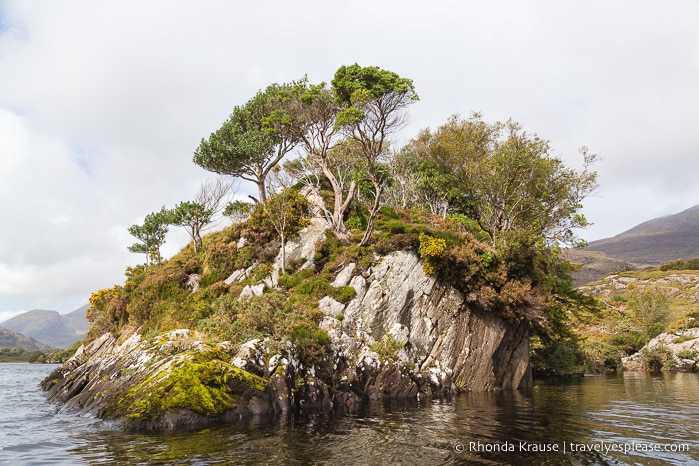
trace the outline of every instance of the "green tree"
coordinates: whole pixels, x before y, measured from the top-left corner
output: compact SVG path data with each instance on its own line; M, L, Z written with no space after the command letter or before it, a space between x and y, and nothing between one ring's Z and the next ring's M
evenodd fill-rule
M426 149L420 154L435 171L434 180L440 174L449 174L443 184L435 183L436 188L444 191L448 197L459 199L459 208L473 217L495 245L507 246L508 241L524 242L531 247L541 240L547 245L560 243L575 244L576 240L573 229L588 226L586 218L580 212L582 200L597 187L597 174L589 169L597 157L583 147L581 153L583 160L583 170L576 170L566 167L560 159L552 155L549 142L522 130L520 125L512 121L485 124L477 113L467 120L453 117L433 134L424 135Z
M270 117L274 109L271 104L289 86L273 84L264 91L260 91L244 105L235 107L229 118L218 130L211 134L208 140L203 139L194 154L193 161L204 169L220 174L229 175L253 182L257 185L259 199L254 199L263 204L266 199L265 180L270 170L288 153L295 147L297 141L284 132L280 131L278 126L270 124Z
M335 235L343 242L348 242L350 234L343 221L344 215L356 193L356 182L352 175L354 168L354 161L348 159L342 149L335 149L342 139L337 122L337 116L340 109L334 93L324 82L315 85L309 83L305 77L278 93L274 105L275 110L267 121L281 132L297 140L305 155L294 167L297 174L308 181L319 180L314 171L314 167L318 168L333 189L333 205L332 212L325 209L324 213ZM309 187L319 189L319 184L307 183Z
M251 203L239 200L238 200L228 203L224 209L223 214L231 219L235 223L239 223L245 221L249 217L253 207Z
M186 201L182 202L169 212L169 222L174 225L185 227L193 242L194 252L198 251L202 244L202 233L209 224L213 223L215 217L221 209L222 204L230 189L231 183L226 181L222 178L219 178L215 181L208 181L202 185L194 201Z
M357 142L363 156L363 171L366 178L371 184L369 214L366 230L360 244L366 245L373 230L374 221L382 202L382 196L391 172L387 170L390 137L405 126L406 120L405 111L410 104L418 100L418 96L410 79L400 77L396 73L372 66L362 67L355 63L349 66L341 66L335 73L332 84L336 99L342 110L337 116L337 125L343 129L347 137Z
M636 325L651 339L664 332L669 323L670 308L668 296L664 292L654 289L646 289L632 297L630 304L634 312L634 320Z
M264 211L268 220L271 224L279 237L281 245L281 273L284 273L286 265L286 258L285 247L287 240L296 236L299 231L310 224L310 218L308 215L308 200L296 190L292 188L286 188L278 193L269 196L264 206Z
M145 218L143 225L132 225L128 230L130 234L140 241L128 247L129 252L146 254L146 266L152 263L158 263L162 261L162 257L160 251L160 247L165 243L165 239L169 229L170 219L170 214L163 206L160 211L148 214Z
M273 182L268 185L268 195L265 203L256 205L250 216L248 226L276 232L281 244L281 273L284 273L286 262L285 248L287 240L295 237L302 229L310 224L309 207L309 202L299 191L291 187L291 179L288 174L276 168L272 175Z
M170 222L174 225L185 227L193 242L194 252L197 252L202 243L202 229L211 222L214 214L213 210L198 202L190 201L183 201L176 206L170 213L171 215Z

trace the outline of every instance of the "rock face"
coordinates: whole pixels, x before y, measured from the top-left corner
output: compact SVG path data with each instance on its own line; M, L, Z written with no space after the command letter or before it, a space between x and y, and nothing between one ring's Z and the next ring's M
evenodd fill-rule
M105 334L85 347L80 347L72 359L52 372L42 383L42 388L48 392L50 399L63 404L65 409L94 414L105 419L121 420L128 429L168 429L201 427L214 422L226 421L243 415L272 413L279 409L274 404L275 397L268 390L265 380L230 364L230 349L226 341L215 346L203 342L200 336L187 330L176 330L162 335L152 342L143 340L138 333L119 343L112 334Z
M350 409L363 399L449 396L463 390L475 391L526 388L531 386L528 323L510 323L496 313L481 309L474 304L477 300L424 274L422 261L413 253L398 251L381 258L368 271L351 262L336 274L332 286L352 286L357 294L345 305L326 295L318 304L323 316L319 326L329 334L331 350L323 361L311 367L304 366L293 344L287 342L285 349L272 351L268 341L251 340L234 349L229 343L209 344L194 332L176 330L147 341L136 333L120 343L109 333L77 351L74 357L47 377L42 385L52 399L72 409L93 413L104 418L122 420L128 428L161 429L197 426L224 421L243 415L266 414L307 409ZM287 257L293 260L307 259L303 267L312 266L314 248L310 248L324 232L324 224L317 222L306 230L298 242L288 244ZM265 287L253 288L249 291L264 293ZM266 279L267 286L275 286L276 280Z
M692 328L672 333L663 333L654 338L649 342L638 352L628 357L622 359L624 370L631 371L661 369L682 372L695 372L699 356L699 328Z
M386 257L365 277L359 275L352 277L350 284L358 294L346 307L328 297L321 302L321 308L326 315L321 326L327 329L332 338L335 352L339 355L347 355L346 360L366 366L372 355L365 350L393 344L396 349L395 360L406 366L415 368L417 373L428 375L431 389L439 393L447 393L455 388L480 391L494 389L526 388L532 383L529 365L529 335L526 324L512 325L493 313L469 308L463 295L452 287L439 284L435 279L424 275L421 262L413 253L395 252ZM357 354L363 354L363 360L357 361ZM348 268L353 269L355 264L348 264Z

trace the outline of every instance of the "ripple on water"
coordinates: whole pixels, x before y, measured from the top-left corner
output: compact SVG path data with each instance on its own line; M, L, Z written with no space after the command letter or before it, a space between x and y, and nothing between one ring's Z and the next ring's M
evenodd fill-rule
M77 464L176 464L199 465L222 464L308 464L315 465L348 464L412 464L431 465L454 464L603 464L697 464L699 460L699 437L693 426L698 413L693 396L699 389L696 375L599 377L559 382L539 382L536 390L525 392L467 393L452 400L394 403L371 403L345 415L304 414L273 419L244 420L237 424L189 432L155 433L124 432L94 418L59 412L47 401L36 385L53 367L32 365L0 365L0 393L3 409L0 415L0 464L72 465ZM493 444L519 441L537 443L590 443L688 442L692 448L689 452L630 452L626 454L610 454L590 452L570 454L469 451L469 443ZM454 451L457 444L464 445L464 451Z

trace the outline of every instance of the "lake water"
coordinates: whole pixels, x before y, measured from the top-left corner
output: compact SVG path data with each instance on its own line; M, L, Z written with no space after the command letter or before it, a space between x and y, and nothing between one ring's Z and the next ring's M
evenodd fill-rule
M335 464L381 465L497 464L550 465L699 464L699 403L699 374L665 374L654 376L636 373L613 376L586 377L564 381L537 381L536 389L526 392L464 394L449 401L368 404L355 412L338 415L309 414L284 418L247 420L238 424L189 432L151 434L123 432L110 424L90 417L61 412L47 400L37 384L56 366L23 364L0 364L0 465L161 464L199 465L220 464L330 465Z

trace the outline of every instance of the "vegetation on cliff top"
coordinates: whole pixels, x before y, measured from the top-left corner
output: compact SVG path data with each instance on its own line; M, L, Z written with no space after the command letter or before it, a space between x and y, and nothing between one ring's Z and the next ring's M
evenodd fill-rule
M339 68L331 84L310 84L306 78L287 84L273 84L233 111L229 119L196 149L194 161L207 170L256 182L259 192L254 206L238 202L225 209L240 221L250 211L248 219L202 237L200 233L212 218L206 215L192 236L193 241L172 259L162 260L159 251L167 225L186 223L166 209L148 216L143 226L135 225L130 230L143 245L131 249L146 254L146 264L127 269L125 283L92 294L88 316L92 325L88 339L105 332L154 334L176 328L198 329L213 338L239 343L251 338L267 338L271 349L283 350L288 340L310 366L323 360L329 349L329 337L319 326L318 300L327 294L344 303L353 298L353 288L329 286L337 273L348 263L358 264L357 273L368 270L383 255L396 250L412 250L424 260L424 271L462 290L474 306L515 322L528 321L544 350L575 341L568 324L572 312L593 307L591 301L571 288L570 265L559 256L559 244L580 244L572 229L587 226L580 203L596 186L596 173L589 168L596 158L582 148L582 170L570 169L553 155L549 143L511 121L487 123L477 113L466 119L455 116L435 131L426 129L401 149L391 147L390 138L404 125L407 107L418 98L411 80L380 68L353 66ZM312 215L324 216L331 228L324 240L317 244L313 268L300 270L303 263L283 261L277 287L269 288L274 259L283 243L297 235ZM240 297L245 286L263 283L267 288L261 296ZM309 205L299 191L323 200ZM241 271L239 281L223 281L235 271ZM207 214L219 210L201 203Z

